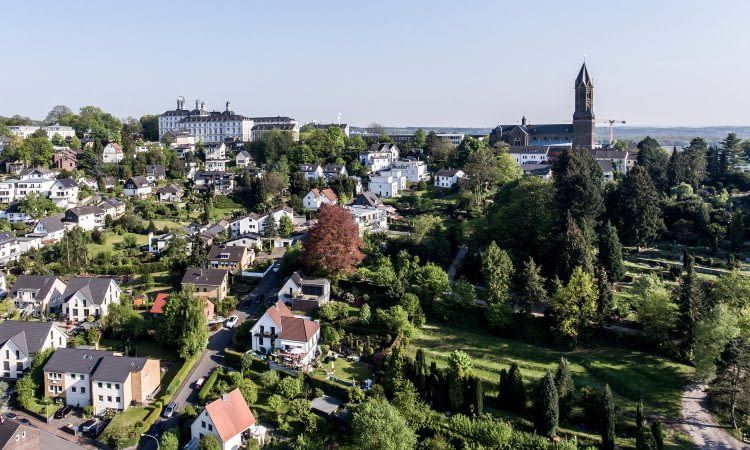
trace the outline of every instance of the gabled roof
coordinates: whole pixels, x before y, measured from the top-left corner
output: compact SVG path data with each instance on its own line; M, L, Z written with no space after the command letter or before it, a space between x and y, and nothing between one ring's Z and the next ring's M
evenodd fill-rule
M105 299L110 284L114 281L110 278L86 277L73 277L68 282L63 297L64 302L74 295L79 292L89 301L96 305L101 305Z
M147 165L146 168L146 173L148 174L152 174L155 176L165 176L165 169L163 165Z
M436 176L451 177L458 175L460 173L458 172L463 173L460 169L456 169L449 168L445 169L440 169L436 174Z
M14 297L19 290L26 291L37 291L36 298L46 298L51 290L57 277L53 276L31 275L19 275L15 283L9 293L9 297ZM0 329L4 325L7 321L0 325Z
M219 286L227 279L228 275L227 271L219 269L195 268L192 267L187 269L185 274L182 280L182 284L189 284L213 286Z
M297 317L291 317L281 316L281 330L278 337L281 339L299 342L308 342L313 337L320 327L318 323L311 320Z
M44 372L71 373L69 372L79 373L92 374L100 363L102 358L106 356L111 356L115 354L110 351L85 349L81 348L58 348L52 355L44 367Z
M169 294L161 292L157 295L151 308L149 312L152 314L159 314L163 313L163 309L167 302L168 296Z
M9 320L0 323L0 343L4 343L11 339L17 347L27 355L32 355L40 351L44 345L45 341L48 337L50 332L55 325L49 322L17 321Z
M117 153L119 153L123 151L121 146L117 143L113 142L114 143L109 143L105 148L105 149L109 147L114 148Z
M364 192L357 195L351 205L360 205L365 206L376 207L382 204L382 200L373 192Z
M164 193L167 194L177 194L181 192L182 190L178 187L174 185L167 185L157 190L157 193L160 194Z
M207 414L214 426L222 441L226 442L232 438L243 432L255 424L256 420L246 402L239 389L235 389L224 395L218 399L206 405L205 409Z
M326 173L335 173L337 174L341 172L345 167L344 165L334 164L326 164L323 168L323 172Z
M377 143L375 144L371 144L368 148L368 152L390 152L395 149L395 150L399 150L396 144L388 143Z
M146 177L142 176L134 176L130 178L129 178L126 184L130 183L134 184L137 188L141 188L150 186L150 183Z
M318 198L322 196L326 197L329 201L334 203L337 201L337 197L335 193L334 193L332 189L328 188L322 190L316 189L318 188L314 188L309 191L317 198Z
M279 300L273 305L268 308L266 312L273 321L280 327L282 326L282 317L293 317L293 313L291 311L286 305L285 303Z
M96 205L86 205L69 209L66 213L66 215L69 214L79 217L92 214L103 214L106 212L102 208Z
M246 151L242 150L244 151L240 151L236 156L236 158L240 158L253 159L251 155Z
M242 261L243 256L245 256L247 251L245 247L237 246L229 246L229 247L217 245L213 245L209 251L207 259L210 261L225 261L238 263Z
M62 179L58 179L57 178L56 183L66 189L75 188L73 187L78 187L78 183L74 180L71 178L64 178Z
M62 222L63 214L56 214L56 215L45 217L39 220L38 223L40 223L48 233L52 233L64 230L64 225Z
M317 278L304 276L299 270L292 273L290 277L293 282L298 286L309 285L314 285L321 286L330 285L330 281L325 278Z
M24 432L30 428L28 425L23 425L19 422L5 418L0 423L0 448L6 448L7 444L12 444L10 448L16 448L15 440L17 435ZM29 433L38 433L38 431L29 431Z
M318 167L322 169L320 165L318 164L312 165L306 164L305 164L300 166L300 171L303 172L314 172L318 170Z
M595 159L623 159L628 156L628 151L614 150L590 149L589 154Z
M122 382L126 381L130 373L139 371L143 369L148 360L147 358L107 355L101 358L101 361L95 369L92 375L92 380L101 381Z

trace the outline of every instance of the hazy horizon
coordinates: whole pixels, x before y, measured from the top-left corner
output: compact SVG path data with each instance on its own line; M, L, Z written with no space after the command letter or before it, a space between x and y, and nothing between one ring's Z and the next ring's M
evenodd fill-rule
M200 97L208 109L223 110L228 99L236 112L249 116L289 115L300 121L335 122L340 112L342 122L363 127L374 121L388 127L465 127L490 128L499 123L518 123L524 114L532 123L570 123L573 107L573 82L585 55L595 86L595 112L599 121L626 120L629 127L697 127L750 125L744 107L750 100L750 89L743 89L750 72L750 62L742 58L750 49L750 40L744 35L744 19L750 12L750 2L727 0L712 2L666 0L658 2L633 1L621 6L592 1L569 2L537 1L526 5L515 2L399 2L388 0L362 7L345 1L266 3L259 5L230 0L205 9L200 1L188 0L177 5L137 0L90 11L91 5L41 1L32 5L15 2L5 6L5 66L0 115L20 114L41 120L54 105L63 104L75 110L84 105L95 105L120 117L158 114L174 107L177 95L185 96L189 107Z

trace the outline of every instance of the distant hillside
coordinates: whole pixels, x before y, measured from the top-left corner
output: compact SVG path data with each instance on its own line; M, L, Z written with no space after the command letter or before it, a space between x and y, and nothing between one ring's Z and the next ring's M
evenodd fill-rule
M615 138L632 140L637 142L646 136L650 136L656 139L664 146L683 146L688 144L690 140L696 137L701 137L711 144L719 142L729 133L734 132L742 139L750 139L750 126L733 127L729 126L695 127L648 127L624 126L615 128ZM424 127L424 131L432 131L443 133L487 134L491 131L487 128L434 127ZM419 127L406 127L402 128L386 128L386 132L390 134L413 134ZM606 142L609 137L609 128L605 127L597 127L597 134L601 142ZM363 131L365 128L352 127L352 131Z

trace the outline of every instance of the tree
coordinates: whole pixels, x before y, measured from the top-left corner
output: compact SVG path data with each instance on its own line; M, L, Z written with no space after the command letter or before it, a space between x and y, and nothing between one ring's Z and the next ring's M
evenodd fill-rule
M154 142L158 142L159 138L158 121L158 115L143 115L139 120L144 140Z
M678 307L672 301L672 297L662 281L654 274L648 274L638 279L634 285L635 301L638 318L644 329L645 334L655 342L660 343L667 341L677 322Z
M427 142L427 136L423 129L419 128L415 132L413 136L412 144L414 148L421 149L425 149Z
M647 427L637 428L636 437L636 450L656 450L656 443L654 439L653 435Z
M71 230L65 231L64 235L60 242L56 245L60 255L60 261L63 267L63 272L76 274L81 272L88 266L88 251L87 246L88 240L83 230L79 227L75 227Z
M356 448L367 450L411 450L415 448L417 441L415 433L409 426L404 418L395 407L382 398L374 397L359 405L354 410L351 424L353 440Z
M598 241L599 245L599 250L598 257L601 264L606 272L608 279L614 282L621 280L625 273L622 256L622 249L617 232L617 229L608 221L600 230Z
M598 297L597 312L601 321L606 321L612 318L615 309L613 291L606 272L601 266L597 268L597 291Z
M721 141L721 153L726 165L729 169L733 169L741 160L742 156L742 140L734 133L729 133L724 140Z
M582 327L595 318L596 313L597 293L591 276L579 267L575 267L569 281L566 285L560 285L550 301L550 310L555 323L555 331L559 338L568 342L575 343Z
M619 194L620 202L618 214L620 222L620 229L625 241L639 247L645 246L653 241L664 228L658 194L645 169L637 166L630 169L619 188Z
M727 405L733 426L736 430L738 425L737 414L738 407L744 410L750 405L750 345L744 338L734 338L728 342L716 362L716 378L710 383L711 395L717 404Z
M501 376L499 389L500 393L500 399L507 408L518 413L523 413L526 409L526 392L518 363L513 362L507 372L501 372Z
M654 185L659 191L663 192L667 190L668 186L667 170L669 162L669 156L666 151L662 148L659 142L648 136L636 145L638 149L637 166L642 167L648 174Z
M743 214L740 208L736 208L732 214L730 223L729 232L730 241L734 250L741 249L744 244L745 231Z
M703 299L703 292L694 271L694 257L685 251L683 262L685 273L681 280L678 293L679 321L682 331L682 352L686 359L693 360L695 341L695 331L697 319Z
M593 252L590 243L590 238L587 234L587 229L583 229L569 216L559 246L559 259L557 267L558 275L562 280L568 280L572 272L575 268L580 268L587 273L593 273Z
M49 112L44 120L44 125L52 125L60 123L63 119L65 117L73 114L70 108L64 105L55 105Z
M258 397L258 387L251 379L247 378L243 378L237 383L237 387L240 391L245 401L248 405L253 404L257 401Z
M482 258L482 270L488 290L488 299L490 304L507 304L509 301L509 294L510 282L514 271L512 262L507 252L497 246L493 240L487 248Z
M171 429L165 432L161 437L159 441L159 450L179 450L179 438L177 432Z
M335 276L352 271L364 258L362 251L364 244L359 235L359 230L350 213L345 207L325 205L318 211L318 222L311 227L303 244L303 262L309 270L314 271L320 269Z
M601 410L600 408L602 447L605 450L614 450L616 437L615 432L615 406L611 390L608 384L606 384L601 399Z
M181 306L177 318L177 324L179 331L177 342L179 350L179 354L181 358L186 359L198 355L206 348L208 341L208 334L205 313L205 299L194 297L194 288L188 285L184 287L180 293L170 295L168 303L176 301L176 305Z
M578 226L584 229L590 229L603 208L602 185L602 173L601 168L586 149L581 148L565 149L553 165L556 206L560 212L560 218L564 219L569 216L576 221Z
M211 434L207 434L200 438L198 449L201 450L221 450L222 448L215 436Z
M640 429L644 427L646 419L645 418L644 407L642 399L640 400L639 400L636 406L636 417L635 419L636 427Z
M569 364L566 359L561 357L555 375L555 384L558 394L560 414L563 417L567 417L572 406L573 395L575 388Z
M664 431L661 421L657 420L652 423L651 432L655 442L656 450L664 450Z
M696 325L694 361L696 369L696 377L702 380L709 380L715 374L715 362L729 341L740 334L737 314L733 312L727 304L720 303L715 305L710 314Z
M278 235L278 231L276 221L272 213L268 213L263 225L263 236L269 238L275 237Z
M190 244L190 256L188 260L188 265L192 267L202 267L206 264L207 256L208 256L204 241L203 240L200 233L195 233L192 241Z
M534 428L538 433L548 437L552 437L556 435L559 418L559 409L557 389L551 372L547 371L545 375L540 381L535 390L534 399Z
M287 215L283 215L279 221L279 227L278 232L281 237L286 237L290 235L293 231L293 224L291 219Z
M544 278L541 274L541 268L535 264L534 259L530 257L524 264L523 271L521 275L521 284L518 301L524 314L530 314L536 306L545 305L549 300L545 286L545 282Z
M52 200L41 194L37 193L31 193L17 203L20 211L26 214L31 218L36 220L53 214L60 210Z

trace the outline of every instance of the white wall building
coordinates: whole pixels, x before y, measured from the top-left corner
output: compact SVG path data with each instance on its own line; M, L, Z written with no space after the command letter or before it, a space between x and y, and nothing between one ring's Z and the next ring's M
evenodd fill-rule
M384 170L376 174L370 176L370 181L368 187L368 191L375 193L382 198L392 198L398 196L400 191L406 189L406 178L400 170L390 169L392 170Z
M380 232L388 230L387 216L387 212L383 209L375 207L360 205L351 205L347 207L359 229L360 235L364 234L365 232L372 233Z
M445 188L449 189L458 184L459 180L463 178L465 174L462 170L458 169L452 169L442 169L438 171L435 175L434 180L434 184L436 187Z
M371 173L389 169L394 161L398 160L400 152L398 147L395 144L385 143L383 144L374 144L370 146L366 152L360 153L359 158L361 163L369 168Z
M270 307L251 329L252 349L257 352L266 353L277 351L283 356L293 359L298 367L306 367L313 361L317 353L320 328L319 323L300 316L295 316L281 300Z
M36 353L51 348L64 348L67 344L67 334L51 322L41 322L6 320L0 324L0 362L2 369L0 376L7 379L15 379L21 376L25 370L29 369Z
M184 108L184 99L177 101L177 109L164 112L159 118L159 139L167 132L185 132L193 136L197 142L211 143L222 142L229 138L235 138L245 141L251 141L251 131L254 124L252 119L236 114L230 110L230 103L226 102L226 109L222 112L205 110L205 102L196 99L196 109L189 111Z
M124 157L124 152L122 148L119 144L115 143L110 143L102 150L102 159L103 163L118 163L122 161Z
M414 160L397 160L392 163L392 169L399 170L406 179L407 182L416 183L429 180L429 174L427 171L427 166L424 161Z
M121 291L115 280L108 278L82 277L73 277L68 282L62 298L62 314L66 316L68 321L77 322L85 321L87 317L91 316L96 317L102 317L106 316L109 306L114 303L119 303Z

